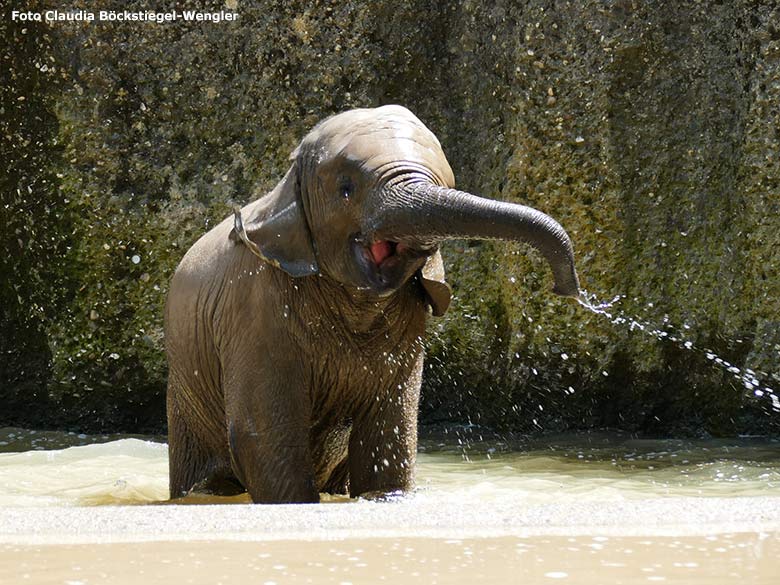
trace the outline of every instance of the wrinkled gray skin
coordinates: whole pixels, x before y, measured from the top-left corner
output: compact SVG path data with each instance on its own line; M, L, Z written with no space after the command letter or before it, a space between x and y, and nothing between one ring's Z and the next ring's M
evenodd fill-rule
M373 495L413 488L418 402L423 361L422 339L428 314L443 315L451 301L437 245L447 238L495 238L525 241L540 251L553 269L556 293L575 297L579 291L571 243L561 226L544 214L527 207L484 199L451 189L455 180L437 139L412 113L398 105L351 111L324 120L307 135L292 156L292 167L272 192L251 203L204 235L185 255L174 276L167 301L165 333L170 370L168 396L171 497L195 490L227 494L246 489L256 503L317 502L321 492Z

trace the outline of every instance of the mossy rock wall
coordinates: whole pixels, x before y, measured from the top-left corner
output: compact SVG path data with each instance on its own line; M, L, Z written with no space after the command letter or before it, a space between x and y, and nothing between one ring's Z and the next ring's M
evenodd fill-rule
M270 189L287 169L289 151L319 119L344 109L398 102L410 108L439 136L463 190L536 206L562 222L575 242L582 285L603 300L624 294L616 311L680 339L678 343L618 324L552 295L550 273L540 258L518 244L453 242L443 252L456 299L446 318L433 321L422 411L424 421L465 421L518 430L613 426L632 430L724 433L776 431L780 415L707 352L740 369L753 368L764 387L780 386L780 29L776 2L541 2L225 2L189 2L202 10L236 9L236 23L19 23L3 18L3 139L11 156L3 180L0 340L0 397L4 422L153 431L164 426L165 368L161 313L171 273L189 245L231 209ZM98 2L73 8L143 10L146 4Z

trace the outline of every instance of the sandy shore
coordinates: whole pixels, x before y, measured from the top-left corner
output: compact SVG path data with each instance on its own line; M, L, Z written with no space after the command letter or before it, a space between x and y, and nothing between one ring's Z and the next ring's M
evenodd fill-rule
M557 536L475 538L469 539L385 538L303 541L182 541L73 545L0 545L0 583L38 585L168 585L172 583L198 585L256 584L265 585L408 585L420 583L434 585L539 585L557 582L584 585L689 585L696 582L711 585L776 585L780 542L780 534L737 533L714 536L653 537Z
M477 501L459 503L409 499L393 502L366 502L293 506L211 505L120 506L0 509L0 544L59 544L118 543L161 541L229 540L233 541L322 540L357 538L465 538L554 535L665 536L688 536L744 532L763 533L780 533L780 497L751 497L747 498L670 498L525 506L519 501L481 503Z
M453 585L573 582L583 585L705 582L711 585L774 585L780 548L780 497L751 497L743 498L676 498L528 505L519 500L459 502L409 498L393 502L358 502L295 506L257 506L242 504L0 508L0 583L91 585L168 585L172 582L197 585L236 583L338 585L368 583Z

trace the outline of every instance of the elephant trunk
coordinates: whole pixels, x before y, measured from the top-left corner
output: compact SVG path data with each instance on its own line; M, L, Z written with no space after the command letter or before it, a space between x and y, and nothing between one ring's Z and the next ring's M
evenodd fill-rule
M527 243L541 253L551 267L555 281L554 292L562 296L579 296L579 283L574 264L574 257L571 239L559 223L544 213L526 206L483 198L464 192L424 182L396 185L388 188L387 197L383 198L382 211L375 226L375 234L384 239L400 241L418 247L430 247L448 239L500 239Z

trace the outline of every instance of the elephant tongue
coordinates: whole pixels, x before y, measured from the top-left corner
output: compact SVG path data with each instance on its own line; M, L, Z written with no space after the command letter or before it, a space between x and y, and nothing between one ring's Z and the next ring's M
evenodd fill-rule
M380 265L384 260L393 254L393 247L391 243L387 241L379 241L371 244L370 249L373 259L376 265Z

